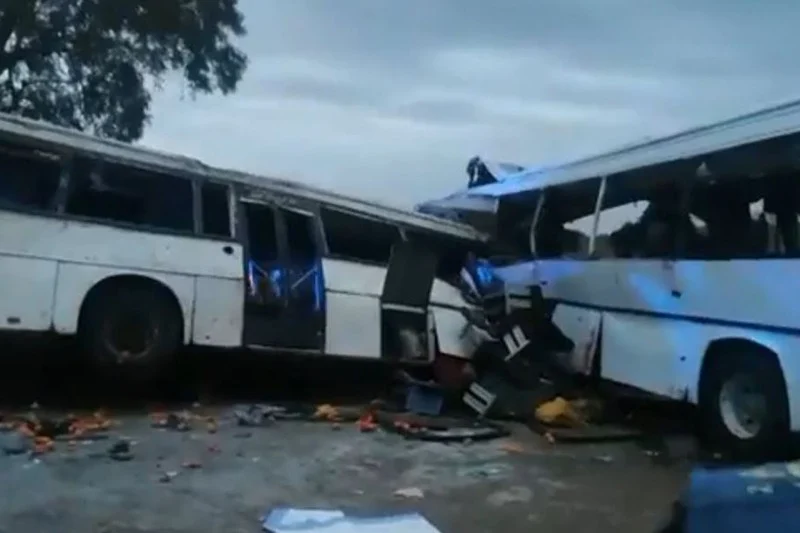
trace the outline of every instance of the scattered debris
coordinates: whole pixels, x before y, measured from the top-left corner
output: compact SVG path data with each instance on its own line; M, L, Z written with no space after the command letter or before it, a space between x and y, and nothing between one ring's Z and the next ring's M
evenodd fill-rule
M413 531L415 533L440 533L438 529L425 519L421 514L409 513L398 515L362 517L351 517L339 510L296 509L288 508L279 508L271 511L262 520L262 529L269 533L312 533L316 532L363 533L405 533Z
M424 491L417 487L407 487L409 488L404 488L394 491L394 495L406 498L419 499L424 498Z
M515 454L525 453L525 449L519 442L513 441L505 441L499 444L500 449L506 452L511 453L517 453Z
M568 401L561 397L557 397L552 400L544 403L535 409L535 416L538 421L544 424L551 425L573 427L578 427L587 425L587 420L576 404Z
M119 440L110 447L108 451L108 456L112 459L118 461L130 461L133 457L130 440Z
M317 420L321 420L333 422L339 422L341 419L339 412L336 407L329 404L322 404L317 407L315 412L313 418Z
M158 412L151 414L152 423L153 427L164 429L168 429L181 432L185 432L191 430L191 423L193 416L188 411L183 411L178 413L171 412L169 413Z
M158 479L159 482L164 483L168 483L172 481L176 476L177 478L178 472L176 471L164 471L166 472L162 472Z
M371 432L377 429L378 425L375 419L375 414L371 412L367 412L358 419L356 423L358 428L361 432Z
M17 431L5 431L0 434L0 449L7 455L18 455L23 454L29 451L31 447L31 442L30 438Z
M283 418L289 413L285 407L259 404L253 404L251 405L239 405L234 408L234 415L239 425L247 427L263 427L271 424L279 417Z

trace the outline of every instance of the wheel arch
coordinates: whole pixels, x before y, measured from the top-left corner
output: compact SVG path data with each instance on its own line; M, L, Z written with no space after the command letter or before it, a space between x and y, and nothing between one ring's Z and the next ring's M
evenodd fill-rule
M82 299L77 318L77 328L79 332L86 319L87 311L92 300L101 296L107 291L124 286L138 286L145 290L152 290L162 295L169 304L172 311L180 323L181 343L185 344L191 337L186 334L187 321L180 300L172 288L162 281L151 277L138 274L126 273L107 276L92 285Z
M697 384L697 390L701 391L708 374L708 369L727 353L734 351L740 351L761 352L764 356L773 358L786 382L783 364L777 350L767 344L763 344L748 338L740 337L724 337L713 340L709 342L704 352Z

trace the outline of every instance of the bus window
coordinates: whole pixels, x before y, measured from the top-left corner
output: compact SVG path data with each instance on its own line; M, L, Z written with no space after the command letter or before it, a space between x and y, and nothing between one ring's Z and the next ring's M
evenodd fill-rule
M537 258L578 258L587 257L592 216L598 193L600 180L589 180L564 187L554 187L545 191L545 197L538 218L535 222L533 245L536 250L532 250Z
M62 165L58 157L19 147L13 147L4 144L0 149L0 206L45 210L55 210L54 200L59 184Z
M231 237L231 229L229 195L228 196L229 189L226 185L208 182L201 183L201 200L203 225L202 232L205 235L217 237Z
M99 164L89 159L79 158L74 161L70 182L70 193L67 200L66 213L109 221L183 232L193 232L192 186L189 180L114 164Z
M278 260L278 251L276 225L275 213L271 207L252 204L244 204L246 210L248 242L248 254L251 259L259 263L266 263Z
M681 189L677 182L648 183L647 188L636 188L628 186L621 179L608 184L599 215L595 240L595 258L675 258L681 234L688 239L696 232L681 202Z
M393 225L377 221L373 219L360 217L334 210L322 208L320 212L329 252L332 256L352 260L388 264L392 246L401 239L399 229Z

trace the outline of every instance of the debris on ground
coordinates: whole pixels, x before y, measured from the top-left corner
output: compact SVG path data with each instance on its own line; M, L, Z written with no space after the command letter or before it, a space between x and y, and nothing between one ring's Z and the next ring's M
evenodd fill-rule
M108 451L108 456L115 461L129 461L134 457L131 448L131 442L127 440L119 440L110 447Z
M180 412L156 412L151 414L151 418L153 427L172 430L182 432L190 431L193 415L187 411L182 411Z
M233 408L234 416L240 426L253 427L261 427L270 425L277 420L299 420L313 418L314 409L309 412L307 408L302 408L299 406L294 406L263 404L251 404L247 405L238 405Z
M318 532L357 533L440 533L438 529L425 519L422 515L415 513L406 513L399 515L385 515L352 517L339 510L277 508L269 512L262 520L262 529L269 533L313 533Z
M0 433L0 449L7 455L18 455L23 454L29 451L32 445L30 438L16 431L9 431L7 430Z
M158 480L159 482L164 483L168 483L172 481L178 474L178 472L174 471L164 471L159 475Z
M573 427L581 427L587 425L588 421L585 415L580 409L578 401L571 402L560 396L542 404L535 409L534 416L540 422L547 425Z
M505 441L500 443L499 448L503 451L510 453L518 454L525 453L525 449L519 442L513 441Z
M417 487L410 487L398 489L392 493L396 496L413 499L417 499L424 498L424 491Z
M324 404L317 406L313 419L333 422L339 422L341 419L338 409L332 405L328 404Z

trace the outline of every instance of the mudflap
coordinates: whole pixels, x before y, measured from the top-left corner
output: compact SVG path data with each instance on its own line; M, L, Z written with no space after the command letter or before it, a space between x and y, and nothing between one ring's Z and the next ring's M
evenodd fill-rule
M433 357L432 329L429 314L430 296L439 261L438 253L421 244L404 240L393 247L381 297L381 354L384 359L408 362L430 362Z

